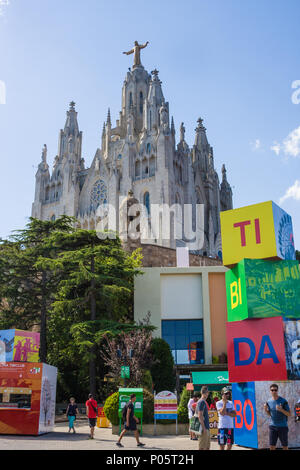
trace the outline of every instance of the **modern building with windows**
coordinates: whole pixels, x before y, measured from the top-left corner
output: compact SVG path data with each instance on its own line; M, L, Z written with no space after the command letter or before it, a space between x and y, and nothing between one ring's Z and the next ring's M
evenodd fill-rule
M226 268L222 266L208 266L210 267L168 268L143 268L143 274L135 277L134 309L135 321L142 321L150 312L150 322L157 328L152 335L165 339L168 343L172 352L178 375L189 374L193 371L210 370L220 370L219 361L223 362L223 368L227 369L226 360L227 350L226 331L227 313L226 300L225 277Z

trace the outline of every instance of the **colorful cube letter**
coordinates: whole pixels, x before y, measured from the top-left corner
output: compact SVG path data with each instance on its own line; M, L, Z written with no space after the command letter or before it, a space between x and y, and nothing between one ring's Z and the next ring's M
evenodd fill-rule
M293 235L292 220L290 216L273 202L269 201L263 203L232 210L221 212L222 252L224 266L232 266L245 258L260 259L274 258L278 259L295 260L295 251Z
M242 320L250 318L261 318L278 316L282 316L286 318L300 318L300 266L298 261L280 261L244 259L225 274L226 282L227 308L229 322Z
M0 362L38 362L39 356L40 334L35 332L25 331L14 329L8 330L0 330Z
M234 439L236 445L258 449L264 449L269 447L269 431L270 419L264 410L264 404L271 399L270 387L274 381L264 382L260 381L256 382L232 383L232 400L237 414L235 421ZM300 448L300 440L299 423L295 422L294 416L295 408L300 396L300 381L290 381L284 382L276 381L279 388L278 391L279 395L287 400L291 413L291 417L288 421L289 433L289 447L296 448Z
M284 339L284 326L282 317L271 317L273 318L249 320L227 323L228 362L229 378L230 382L260 381L271 380L287 380L287 374Z

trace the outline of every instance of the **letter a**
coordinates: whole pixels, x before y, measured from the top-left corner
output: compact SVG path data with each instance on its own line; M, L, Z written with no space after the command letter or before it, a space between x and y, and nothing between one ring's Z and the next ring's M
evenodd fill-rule
M257 360L257 365L261 365L263 359L273 359L274 364L278 364L279 362L278 358L275 351L270 338L268 335L262 336L262 340ZM264 352L266 344L268 347L270 352L268 353Z

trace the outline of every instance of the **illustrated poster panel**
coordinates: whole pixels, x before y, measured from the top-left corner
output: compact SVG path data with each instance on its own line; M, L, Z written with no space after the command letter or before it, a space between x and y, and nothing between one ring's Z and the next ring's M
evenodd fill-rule
M284 322L284 333L285 339L286 357L286 361L288 377L291 380L300 380L300 320L290 320Z
M57 368L50 366L46 364L43 364L43 371L41 389L40 409L39 430L39 434L47 433L53 431L54 427L55 415L56 395L57 377Z
M35 332L25 331L19 330L15 330L15 338L14 345L13 360L16 362L38 362L39 358L40 334Z
M278 392L280 396L286 399L289 405L291 412L291 416L288 420L288 424L289 432L288 437L289 443L289 447L300 447L300 422L295 422L295 406L300 398L300 381L291 381L283 382L278 381L274 382L279 386ZM260 449L269 448L269 432L270 418L264 411L264 403L270 399L271 399L270 387L273 383L273 381L269 381L267 382L256 382L255 385L256 405L257 415L258 441L258 445ZM278 440L277 447L282 446Z
M294 241L292 220L291 216L273 202L273 212L275 235L278 256L285 260L295 260L296 258L295 248Z

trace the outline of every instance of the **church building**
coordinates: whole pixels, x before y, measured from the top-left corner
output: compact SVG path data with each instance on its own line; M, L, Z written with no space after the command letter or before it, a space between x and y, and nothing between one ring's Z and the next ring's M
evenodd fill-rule
M188 203L194 207L198 204L204 205L204 242L199 254L216 258L222 255L220 224L220 211L232 209L232 190L227 180L225 164L222 168L222 180L221 185L214 163L213 149L208 141L202 118L197 120L194 143L190 145L186 142L184 123L180 125L179 139L176 139L174 121L170 114L169 103L165 100L158 71L147 72L141 63L139 51L149 43L141 45L136 42L134 48L124 54L134 54L134 65L128 70L123 84L121 110L114 126L109 109L99 141L99 146L90 167L86 168L82 153L82 132L79 128L75 103L71 101L64 128L60 131L58 151L51 172L47 160L47 145L43 147L42 158L36 174L35 195L32 211L32 217L44 220L54 220L63 214L76 217L78 221L78 227L89 229L96 229L99 218L99 206L114 205L118 214L120 203L131 193L138 202L144 205L150 217L152 204L178 205L182 207ZM170 248L186 245L184 235L176 240L172 237L168 240L162 239L159 232L152 243Z

